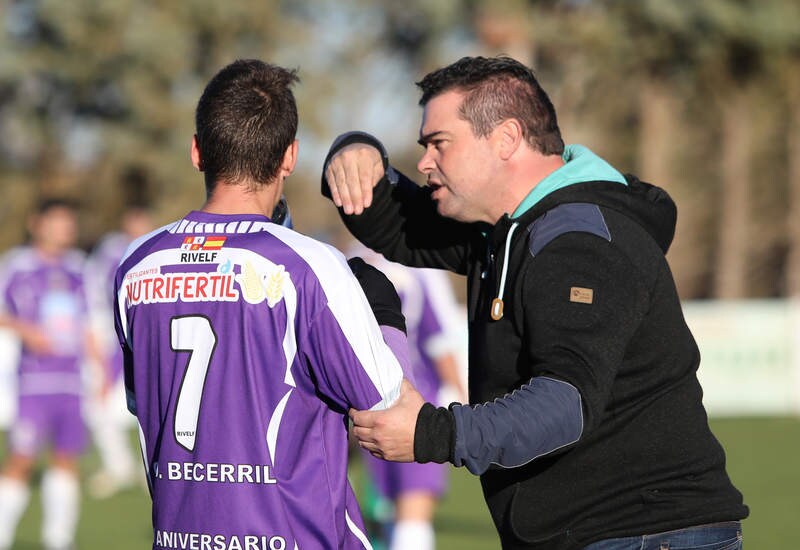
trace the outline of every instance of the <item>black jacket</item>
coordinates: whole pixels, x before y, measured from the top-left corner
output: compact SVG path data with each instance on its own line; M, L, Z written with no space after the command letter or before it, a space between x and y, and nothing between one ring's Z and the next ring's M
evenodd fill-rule
M628 186L602 180L575 184L551 193L514 221L504 216L495 226L461 223L438 216L428 190L395 173L396 186L384 178L375 188L372 206L359 216L341 216L350 230L364 244L406 265L445 268L468 276L470 404L490 404L438 409L426 404L417 421L414 452L418 461L450 461L480 474L484 495L505 548L579 549L595 540L660 532L699 524L745 518L749 511L726 473L724 451L709 429L696 372L701 358L685 320L665 255L674 234L676 215L674 204L664 191L628 176ZM499 296L504 262L507 270L503 292L503 315L497 321L490 316L493 300Z

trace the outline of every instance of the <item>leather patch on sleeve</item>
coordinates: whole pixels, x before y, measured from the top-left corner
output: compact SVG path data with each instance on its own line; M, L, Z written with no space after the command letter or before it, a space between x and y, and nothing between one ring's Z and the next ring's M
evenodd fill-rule
M589 304L593 303L593 290L588 288L578 287L571 287L570 292L570 301L573 302L580 303Z

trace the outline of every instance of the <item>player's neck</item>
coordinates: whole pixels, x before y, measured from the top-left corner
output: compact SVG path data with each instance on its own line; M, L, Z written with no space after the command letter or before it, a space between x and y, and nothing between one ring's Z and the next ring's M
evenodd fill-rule
M282 189L282 182L263 185L254 190L247 183L234 184L218 183L214 190L208 197L201 210L205 212L217 214L256 214L270 217L281 195Z
M39 257L49 263L54 263L61 259L67 251L60 246L52 246L40 243L35 243L34 247Z

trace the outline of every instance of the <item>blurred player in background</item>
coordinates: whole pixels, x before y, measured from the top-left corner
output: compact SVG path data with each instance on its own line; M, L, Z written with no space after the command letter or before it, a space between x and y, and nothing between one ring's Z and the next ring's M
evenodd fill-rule
M357 549L369 547L357 502L347 481L347 410L352 407L383 410L400 395L407 345L398 297L386 278L362 262L353 262L354 272L369 289L370 303L340 252L271 220L286 180L294 168L298 153L296 105L291 87L297 79L295 72L254 60L240 60L222 69L207 85L197 107L191 161L205 176L207 199L201 209L136 241L117 271L117 332L125 353L125 382L130 410L137 416L153 506L154 549L181 548Z
M88 422L100 457L101 469L89 479L88 488L91 495L96 498L105 498L135 483L135 461L127 431L132 425L125 404L122 351L116 338L113 322L114 295L113 291L114 277L119 263L131 242L154 229L153 219L149 208L143 204L133 204L126 207L121 219L120 230L109 233L101 239L92 251L86 263L85 278L90 310L91 325L102 352L109 378L109 391L92 402L88 416Z
M410 268L387 260L381 255L361 246L355 246L351 252L361 257L384 273L394 285L400 297L408 334L410 366L416 388L427 401L445 406L452 402L466 403L467 397L457 357L461 338L453 323L460 314L450 282L445 272L439 270ZM435 536L432 522L437 502L446 488L448 465L433 463L400 463L383 461L363 452L367 467L381 497L390 500L394 506L393 525L388 525L389 550L413 549L418 550L432 550L435 546Z
M43 477L41 486L43 514L42 538L45 549L64 549L72 544L77 526L79 503L78 458L84 449L86 438L81 412L82 377L81 368L87 350L97 355L88 328L83 276L84 254L73 248L77 238L77 221L75 209L71 204L57 200L41 202L30 222L31 245L19 247L4 255L0 276L0 325L10 328L20 339L22 346L19 364L18 413L10 434L10 455L4 465L0 479L0 549L10 548L18 522L26 508L29 497L28 485L37 454L52 444L51 464Z

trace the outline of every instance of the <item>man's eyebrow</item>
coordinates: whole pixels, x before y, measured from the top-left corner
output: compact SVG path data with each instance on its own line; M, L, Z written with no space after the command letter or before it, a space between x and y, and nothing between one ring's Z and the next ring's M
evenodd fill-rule
M424 147L431 141L432 141L434 137L443 133L443 131L434 131L427 134L421 135L418 141L418 144Z

